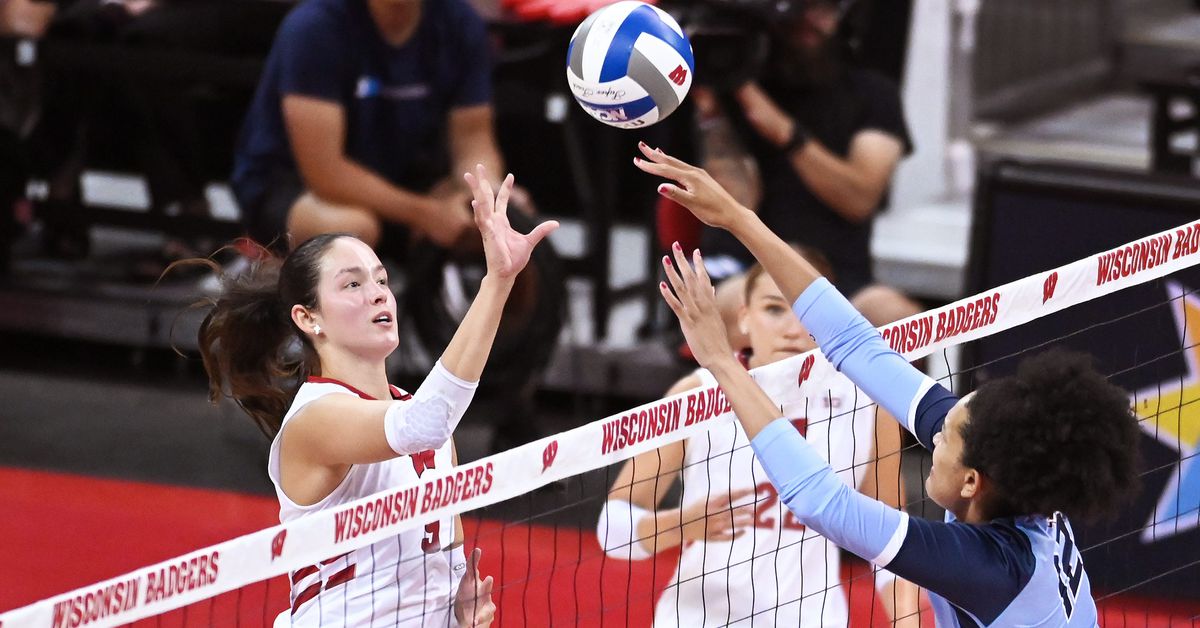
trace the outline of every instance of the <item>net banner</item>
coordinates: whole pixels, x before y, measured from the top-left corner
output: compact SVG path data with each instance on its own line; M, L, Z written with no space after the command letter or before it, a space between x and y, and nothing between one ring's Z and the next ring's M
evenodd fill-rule
M711 385L657 400L565 432L453 468L428 470L418 482L366 497L337 508L221 543L0 615L0 626L70 627L119 625L159 614L313 564L387 538L417 526L509 499L559 480L622 461L735 421L721 388ZM1200 220L1031 276L880 328L890 345L911 360L1017 326L1050 313L1193 266L1200 260ZM830 365L817 350L753 370L756 381L784 409L823 394L805 382L821 382Z

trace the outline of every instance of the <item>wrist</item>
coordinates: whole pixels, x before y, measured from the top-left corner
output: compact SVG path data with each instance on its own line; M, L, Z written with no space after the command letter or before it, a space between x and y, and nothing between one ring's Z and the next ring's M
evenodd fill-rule
M639 545L640 549L652 555L661 549L656 538L658 530L662 529L659 518L663 513L663 511L648 510L643 512L641 518L634 522L633 542Z
M642 525L648 520L657 525L656 513L621 499L609 499L603 506L597 524L597 538L605 554L611 557L626 560L643 560L653 556L653 552L647 549L642 540ZM654 539L650 537L650 544L654 545ZM653 534L657 530L649 530Z
M730 218L726 223L717 226L733 235L740 240L744 234L750 233L757 224L761 224L761 221L755 212L738 202L737 208L731 213Z
M745 372L745 368L741 364L731 352L725 352L720 357L705 367L713 376L719 380L723 379L738 372Z
M509 277L501 276L488 271L481 280L480 288L481 292L485 290L496 291L499 296L507 297L515 283L516 275Z
M779 148L784 155L790 156L803 149L808 143L811 137L807 129L799 122L793 119L791 130L786 140Z

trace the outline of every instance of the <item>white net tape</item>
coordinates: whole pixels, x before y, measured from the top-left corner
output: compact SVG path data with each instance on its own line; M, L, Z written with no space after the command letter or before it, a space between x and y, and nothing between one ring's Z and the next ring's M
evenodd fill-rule
M734 421L720 388L707 386L681 393L452 469L430 469L420 481L354 501L342 507L246 535L1 614L0 626L112 626L154 616L304 567L387 538L417 526L513 498L556 481L619 462ZM1195 265L1200 259L1200 225L1197 221L1010 283L881 328L884 338L910 360L1006 330L1046 315ZM756 381L782 407L808 398L806 380L821 381L820 370L833 368L815 351L753 370Z

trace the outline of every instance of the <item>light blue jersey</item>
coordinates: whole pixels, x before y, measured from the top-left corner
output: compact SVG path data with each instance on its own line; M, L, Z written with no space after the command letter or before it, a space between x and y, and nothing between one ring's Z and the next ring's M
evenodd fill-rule
M1048 626L1073 628L1097 626L1097 613L1089 582L1069 524L1062 514L997 519L983 524L962 524L949 515L944 523L917 519L858 493L837 478L825 462L787 422L781 418L760 432L751 444L784 503L804 523L842 547L928 590L938 626ZM808 288L792 307L817 340L829 361L900 421L929 449L957 397L910 365L884 342L876 330L823 278Z

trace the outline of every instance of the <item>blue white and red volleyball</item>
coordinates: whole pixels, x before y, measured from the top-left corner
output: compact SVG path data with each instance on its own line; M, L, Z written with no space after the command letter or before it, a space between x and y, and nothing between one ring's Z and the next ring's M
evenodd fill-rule
M694 59L691 46L679 25L670 15L654 6L636 0L625 0L607 6L593 13L581 23L572 37L567 57L567 78L573 95L586 112L605 124L622 128L641 128L663 120L679 106L692 86Z

